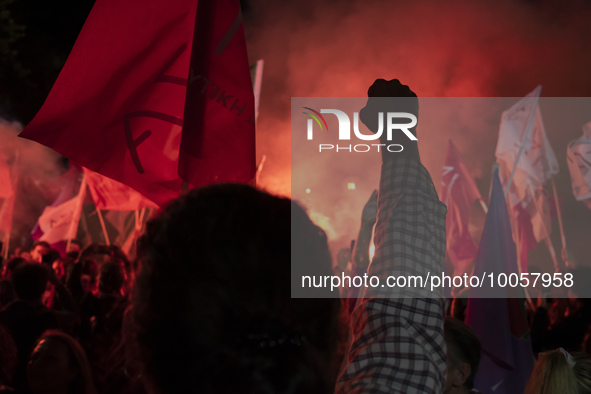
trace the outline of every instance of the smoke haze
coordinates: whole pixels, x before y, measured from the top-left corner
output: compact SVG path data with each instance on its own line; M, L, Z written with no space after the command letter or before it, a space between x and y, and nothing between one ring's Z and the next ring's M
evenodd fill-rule
M253 0L245 17L246 36L251 63L261 58L265 60L257 138L258 156L267 155L267 161L261 176L261 185L276 193L297 195L290 185L290 97L363 97L375 78L400 79L422 97L522 97L539 85L543 86L542 97L586 97L591 91L591 39L588 23L591 18L591 4L583 2L504 0L492 2L483 0L421 1L288 1ZM484 196L488 194L500 119L482 119L489 127L459 127L454 130L427 130L419 120L419 143L423 162L432 175L438 191L447 139L453 140ZM582 124L591 119L591 108L586 119L582 118L571 124L546 123L546 132L562 167L556 180L559 194L565 201L565 217L573 218L568 224L571 242L578 245L578 260L584 260L583 240L590 237L584 223L591 220L590 212L573 198L565 158L568 141L580 137ZM339 222L338 228L348 227L346 238L358 230L361 207L370 195L350 193L334 202L335 212L314 212L326 222L335 214L348 216L348 220ZM326 176L315 166L319 182ZM348 246L344 241L332 248ZM499 113L508 107L493 109Z

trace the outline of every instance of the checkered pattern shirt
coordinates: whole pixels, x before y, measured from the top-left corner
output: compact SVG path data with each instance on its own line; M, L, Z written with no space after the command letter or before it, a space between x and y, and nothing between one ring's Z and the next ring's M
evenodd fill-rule
M393 299L392 289L380 288L368 288L351 318L352 344L336 389L336 393L442 393L446 371L446 352L443 331L444 312L443 299L425 289L405 289L402 294L399 288ZM374 258L368 270L368 275L377 275L384 284L388 276L441 274L444 267L446 206L440 202L429 173L418 161L397 155L382 165L378 202L378 212L374 238L375 248Z

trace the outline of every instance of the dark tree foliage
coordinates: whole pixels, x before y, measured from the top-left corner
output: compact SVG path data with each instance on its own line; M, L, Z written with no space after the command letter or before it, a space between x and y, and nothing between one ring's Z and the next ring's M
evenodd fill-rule
M94 0L0 0L0 116L14 118L25 124L32 119L43 103L64 64L80 30L94 3Z
M96 0L0 0L0 116L18 120L25 125L30 122L42 105L66 60L83 25ZM250 11L249 0L240 0L242 10L246 14Z

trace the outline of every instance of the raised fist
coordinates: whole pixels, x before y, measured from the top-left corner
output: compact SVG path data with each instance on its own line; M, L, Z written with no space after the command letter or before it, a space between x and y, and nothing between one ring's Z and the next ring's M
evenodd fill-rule
M415 156L418 160L418 146L416 140L411 140L408 135L399 130L393 130L391 134L391 140L387 139L389 133L387 131L387 113L391 112L406 113L413 114L418 121L418 100L417 96L407 85L403 85L399 80L395 79L388 81L382 79L378 79L368 88L368 100L366 106L359 111L360 120L375 134L380 128L380 118L379 113L383 114L381 118L382 124L382 132L380 138L381 143L386 145L396 144L400 145L404 148L401 153L394 149L391 154L385 149L382 150L384 158L390 157L394 154L402 154ZM394 118L396 124L410 124L409 118L400 117L400 119ZM408 131L416 138L416 122L414 127L408 127Z

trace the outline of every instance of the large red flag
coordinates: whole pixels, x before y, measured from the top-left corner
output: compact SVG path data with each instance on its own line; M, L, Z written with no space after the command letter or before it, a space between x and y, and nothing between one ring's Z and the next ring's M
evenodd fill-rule
M255 155L255 120L254 97L246 48L239 1L235 0L218 0L214 1L199 1L193 43L179 161L179 175L185 180L196 187L207 184L221 182L253 182L256 170Z
M448 208L446 226L447 248L448 255L454 267L454 274L459 275L466 273L469 266L477 255L478 249L471 237L468 229L471 207L474 202L481 199L480 192L451 140L450 140L443 170L442 183L442 195L444 202Z
M179 0L173 4L160 0L98 0L89 16L67 61L43 107L21 135L50 147L85 167L128 185L159 205L178 196L183 186L179 171L196 186L217 178L210 173L220 165L239 165L224 159L231 154L238 158L246 154L242 151L235 152L236 146L254 146L253 134L240 132L237 127L228 126L229 130L213 127L221 118L239 113L245 118L250 109L245 98L237 102L227 96L236 95L225 80L212 79L215 74L201 73L197 67L189 77L189 67L197 5L195 0ZM187 101L188 113L194 110L202 114L199 118L207 128L207 133L194 133L183 138L184 151L198 158L195 164L184 158L179 167L179 152L188 78L191 86L198 86L203 92L201 101ZM217 30L227 31L228 27L217 26L220 16L200 28L201 39L207 41L218 37ZM230 0L215 2L214 8L236 15L229 7ZM209 64L209 54L194 54L202 57L210 69L223 69L220 63ZM227 51L236 46L236 33L226 46ZM224 111L222 115L210 110L211 105L220 106ZM192 145L194 137L204 143L197 146ZM241 76L229 75L228 80L241 80ZM211 42L216 49L221 42ZM238 1L231 1L232 5L238 7ZM248 74L248 63L243 70Z
M173 4L157 0L97 0L77 40L67 61L43 106L32 122L26 127L21 136L34 140L52 148L64 156L94 171L127 184L158 204L162 204L180 194L182 182L177 173L181 126L196 8L195 0L179 0Z

